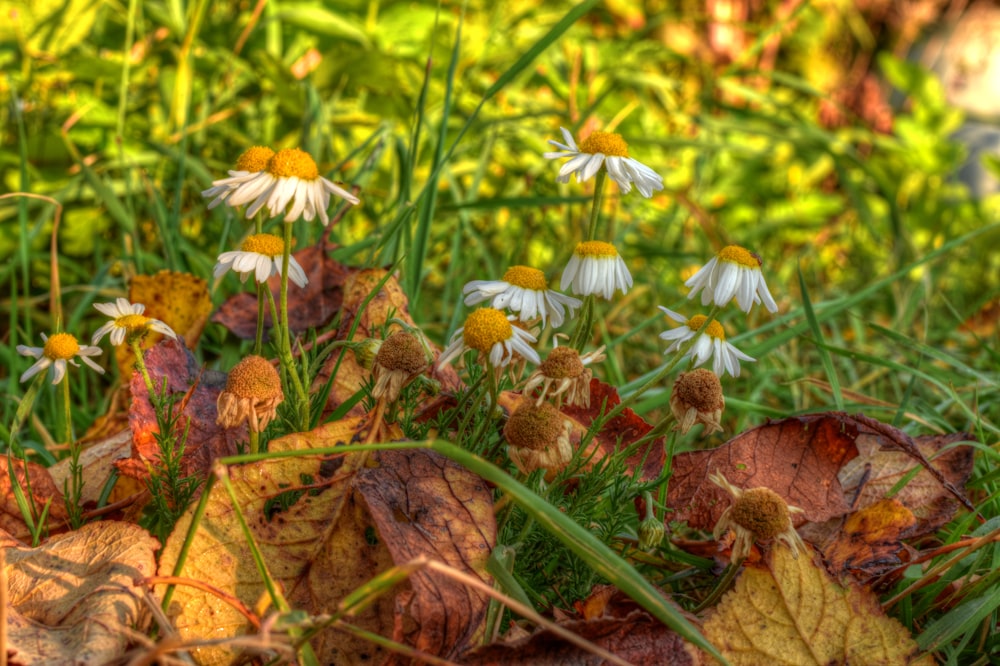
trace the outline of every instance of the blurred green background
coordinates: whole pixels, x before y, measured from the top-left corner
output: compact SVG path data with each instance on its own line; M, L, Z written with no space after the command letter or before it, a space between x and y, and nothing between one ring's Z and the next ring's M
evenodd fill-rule
M248 146L301 147L315 156L325 176L361 187L362 202L332 232L341 261L355 265L391 265L397 258L415 318L438 343L462 323L461 286L470 279L497 279L511 263L529 263L545 270L555 283L587 219L592 184L556 184L557 165L540 157L564 125L578 136L597 128L623 133L633 156L662 174L667 188L649 201L610 187L605 216L637 287L605 308L598 341L611 345L611 358L600 374L625 390L662 360L660 304L695 315L681 282L726 243L742 244L760 255L780 316L724 314L731 341L760 360L732 393L734 428L767 415L860 403L896 415L912 410L935 429L994 427L996 386L998 196L955 177L971 150L952 138L966 117L946 99L947 88L910 56L938 27L961 17L947 3L866 1L764 2L744 0L565 2L338 2L2 0L0 25L0 176L4 193L33 192L62 203L58 261L68 325L92 331L93 301L122 293L129 276L167 268L209 277L217 255L239 242L246 225L225 206L209 211L200 195ZM6 322L0 323L9 395L26 363L12 349L49 329L50 241L55 207L35 198L0 199L0 295ZM206 362L225 366L239 355L239 342L211 324L200 353ZM216 305L241 288L232 276L210 286ZM323 227L301 223L294 229L299 248L319 238ZM653 396L642 409L662 408L664 397ZM997 160L975 158L988 173Z

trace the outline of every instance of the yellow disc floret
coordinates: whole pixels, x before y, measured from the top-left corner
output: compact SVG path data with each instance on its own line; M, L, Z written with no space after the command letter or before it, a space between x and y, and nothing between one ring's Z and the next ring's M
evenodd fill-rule
M242 153L236 162L235 169L238 171L244 171L252 173L257 173L266 169L270 160L274 156L274 152L271 148L264 146L253 146Z
M592 154L600 153L606 156L628 157L628 146L620 134L600 131L594 131L585 140L580 143L579 148L581 152Z
M311 156L307 152L297 149L283 149L274 154L268 164L267 169L270 174L278 178L287 178L296 177L301 180L310 181L316 180L319 176L317 165Z
M605 242L592 240L578 243L573 253L580 257L613 258L619 255L614 246Z
M585 369L578 352L573 347L556 347L550 351L546 359L538 366L544 376L555 379L573 379L581 376Z
M43 351L44 356L52 360L66 360L71 359L79 353L80 349L79 343L73 335L66 333L56 333L47 339L44 346Z
M724 341L725 339L725 332L723 326L717 321L713 320L708 325L704 332L711 337ZM696 315L687 320L686 325L693 331L697 331L703 326L707 318L705 315Z
M488 354L494 345L509 340L513 335L513 329L505 314L493 308L481 308L469 314L466 320L463 335L463 339L467 347Z
M241 246L241 250L245 252L251 252L273 258L282 255L284 251L284 240L273 234L262 233L248 236Z
M740 246L732 245L724 248L717 255L719 260L740 265L752 269L759 269L762 264L760 257Z
M731 509L730 517L733 523L753 533L756 539L762 540L771 539L791 528L791 521L789 509L784 499L770 488L762 487L745 490L742 494L734 503Z
M545 291L548 285L543 272L537 269L525 266L517 265L509 268L503 276L502 280L514 286L536 291Z
M119 317L115 319L115 326L119 328L124 328L130 333L135 333L139 331L145 330L148 326L150 319L140 314L127 314Z
M281 382L277 371L271 363L262 357L251 354L239 362L229 373L225 391L238 397L256 400L269 400L282 395Z

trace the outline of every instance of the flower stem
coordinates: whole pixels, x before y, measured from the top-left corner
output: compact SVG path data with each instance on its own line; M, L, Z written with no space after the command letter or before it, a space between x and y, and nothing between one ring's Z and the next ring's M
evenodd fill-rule
M310 428L309 397L295 365L291 347L290 327L288 317L288 279L292 237L292 225L284 222L284 248L283 252L279 302L280 314L279 334L281 339L279 350L281 363L294 388L296 412L298 416L300 432L305 432Z
M588 294L584 299L577 325L570 343L572 347L578 351L582 351L591 335L594 317L594 306L596 298L594 294ZM586 240L596 240L598 226L607 176L606 170L602 169L596 175L595 182L594 195Z
M265 298L264 291L270 291L266 281L257 285L258 314L254 350L254 354L260 356L262 351L265 308Z
M159 397L155 390L154 386L145 364L143 352L139 343L138 339L131 339L129 343L135 357L135 363L141 374L144 380L150 402L159 410Z
M607 173L605 169L600 169L595 178L595 184L594 195L590 219L587 240L597 240L597 228L599 220L605 186L607 179Z

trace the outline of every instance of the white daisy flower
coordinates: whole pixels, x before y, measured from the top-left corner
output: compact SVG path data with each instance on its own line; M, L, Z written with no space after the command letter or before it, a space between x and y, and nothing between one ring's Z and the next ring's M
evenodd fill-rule
M250 274L254 273L256 283L263 283L274 274L280 276L284 250L284 240L273 234L261 233L248 236L243 242L239 251L230 251L221 253L213 272L213 277L218 278L230 270L239 273L241 281L245 281ZM293 256L289 256L288 278L300 287L305 287L308 281L303 269Z
M96 309L112 319L99 328L92 337L92 344L97 344L106 334L110 333L110 339L113 345L118 346L133 336L141 337L150 331L154 331L175 339L177 335L168 325L159 320L143 316L145 308L144 304L131 304L127 299L119 297L114 303L93 304Z
M251 179L258 173L266 169L268 163L275 153L271 148L264 146L253 146L245 151L238 159L234 169L228 171L229 178L212 181L214 186L201 192L202 196L211 200L207 207L211 209L226 201L230 195L244 183Z
M463 290L466 305L473 305L489 300L492 307L498 309L507 309L518 314L521 321L528 322L539 316L544 327L547 317L551 319L553 328L561 326L565 318L565 310L569 309L569 316L573 317L574 311L582 305L581 301L548 288L548 283L542 271L526 266L515 266L508 268L501 281L472 281L466 284Z
M579 183L594 177L603 165L611 178L619 187L624 194L630 193L633 182L644 198L650 198L654 191L662 190L664 186L661 177L651 169L628 155L628 145L619 134L599 131L592 132L578 147L569 131L564 128L560 128L566 144L551 140L547 142L561 150L554 152L546 152L543 156L549 159L572 158L563 164L557 177L558 182L567 183L570 175L575 173Z
M616 290L621 290L624 295L633 284L633 280L623 260L613 245L600 241L586 241L578 244L563 273L559 287L564 290L571 286L574 293L581 295L599 294L610 301Z
M761 270L762 262L757 255L739 246L732 245L724 248L694 275L685 282L685 286L692 288L688 298L694 298L700 291L702 306L713 302L720 307L726 305L735 297L741 310L748 313L754 304L761 303L772 313L777 312L777 306L768 289Z
M466 319L463 327L458 329L453 336L448 347L443 351L438 361L438 366L442 366L470 349L476 350L479 354L480 359L486 358L492 367L503 367L515 360L515 354L536 364L540 361L538 354L529 344L537 342L536 336L510 323L515 319L514 315L509 316L497 309L484 307L470 313Z
M328 210L331 192L355 205L361 201L354 195L320 175L316 163L308 153L299 149L285 149L277 152L270 158L265 169L251 175L233 177L238 179L230 184L236 186L225 200L227 204L234 207L249 204L246 210L246 218L251 218L261 209L266 207L270 217L284 216L284 222L293 222L301 217L309 221L318 215L325 226L329 223ZM227 179L214 184L221 186L231 179Z
M49 337L42 333L44 345L42 348L19 345L15 348L19 354L32 357L38 360L22 374L19 381L23 382L49 367L53 385L61 382L66 373L67 363L79 368L79 364L74 359L78 357L91 368L102 374L105 370L89 358L101 354L101 348L94 346L81 346L73 335L66 333L56 333Z
M756 360L740 351L725 340L725 332L723 327L718 321L712 320L705 331L700 334L694 343L684 356L693 358L696 366L700 366L710 358L713 358L713 372L720 377L726 372L736 378L741 374L739 361L752 362ZM660 305L660 310L683 326L659 334L662 339L673 341L664 353L670 353L677 350L696 335L697 331L703 326L707 318L703 315L697 315L689 319Z

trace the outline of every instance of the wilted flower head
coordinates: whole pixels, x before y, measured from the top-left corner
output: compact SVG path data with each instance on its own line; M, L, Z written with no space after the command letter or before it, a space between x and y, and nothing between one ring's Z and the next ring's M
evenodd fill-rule
M230 191L224 199L225 203L234 207L248 204L245 217L250 218L266 206L270 217L284 216L284 222L292 222L300 218L310 221L318 215L324 225L329 224L328 207L332 193L353 204L361 202L356 196L320 175L315 160L306 152L296 148L279 150L272 155L264 168L256 172L239 175L213 182L214 187L202 194L218 196L216 188L231 187Z
M226 387L220 394L217 401L217 423L224 428L235 428L245 421L253 432L262 432L276 415L277 408L284 398L280 378L276 369L268 360L256 355L249 355L232 368L228 376Z
M558 409L547 403L537 405L526 399L509 417L503 432L508 445L508 453L511 460L520 471L526 474L538 469L544 469L547 481L551 479L556 473L564 468L572 458L573 452L570 440L571 424Z
M578 182L589 180L604 166L612 180L616 183L624 194L630 192L633 182L644 197L649 198L656 191L664 189L662 178L653 170L629 156L627 144L620 134L600 131L594 131L578 146L569 130L560 127L565 143L549 140L550 144L561 150L543 153L546 159L571 158L561 166L557 178L558 182L568 182L570 175L575 173Z
M565 310L568 309L570 318L581 304L579 300L550 289L542 271L526 266L515 266L508 268L501 281L472 281L466 284L462 292L466 294L465 305L473 305L486 301L495 309L508 309L517 314L520 320L528 322L540 317L543 327L549 318L553 327L561 326L565 318Z
M590 403L590 384L594 373L586 366L603 361L606 357L603 346L598 349L587 353L581 356L577 350L571 347L554 347L528 378L523 390L523 395L529 397L536 388L542 387L535 404L540 404L547 399L555 399L557 407L564 399L567 404L587 408Z
M717 375L706 369L698 368L688 372L680 374L674 384L671 395L670 404L672 412L677 421L677 429L684 435L695 425L700 423L705 426L704 435L723 430L720 421L725 404L721 383Z
M145 304L131 304L127 299L119 297L114 303L93 304L96 309L112 319L99 328L92 337L92 344L96 344L109 332L112 344L117 346L127 341L142 339L149 331L158 332L168 337L176 339L177 335L169 326L160 320L144 316Z
M397 331L384 340L375 356L373 367L373 376L376 382L372 392L374 398L392 402L397 399L402 389L410 380L426 371L429 366L422 343L414 334L404 331Z
M478 351L480 359L485 359L495 368L509 365L516 354L537 364L539 360L537 352L529 345L538 339L530 333L512 324L513 315L509 317L495 308L481 308L469 314L463 327L457 330L448 346L440 356L438 363L442 365L449 362L469 349Z
M105 370L89 358L101 354L101 348L94 346L81 346L74 335L62 332L48 337L42 334L44 344L42 348L19 345L15 348L19 354L39 359L21 375L19 381L23 382L47 368L51 368L52 384L58 384L66 374L67 364L80 367L74 359L78 357L91 368L102 374Z
M692 289L688 297L693 298L700 292L702 305L713 303L721 307L726 305L735 297L741 310L749 313L754 303L762 303L771 312L777 312L777 306L768 289L761 270L762 262L759 256L739 246L732 245L724 248L684 284Z
M714 538L719 539L727 530L732 529L735 537L731 558L735 561L743 560L749 553L754 542L766 542L776 539L785 543L791 548L796 557L800 550L806 551L805 545L792 524L791 513L802 513L802 509L788 505L782 497L769 488L761 487L745 490L732 485L721 473L717 472L709 475L709 480L728 492L734 501L721 515L713 531Z
M713 357L713 372L720 377L726 372L737 378L740 374L740 360L754 363L755 359L747 355L725 340L725 331L721 323L713 319L702 333L698 334L699 329L706 324L707 316L697 315L689 319L660 305L660 310L683 326L678 327L660 334L661 339L673 341L664 353L670 353L678 350L689 340L698 335L697 339L684 355L693 358L697 367Z
M614 246L605 242L592 240L578 243L561 277L560 288L564 290L571 286L575 294L582 295L599 294L610 301L616 290L621 290L624 295L633 284L633 280L624 261Z

